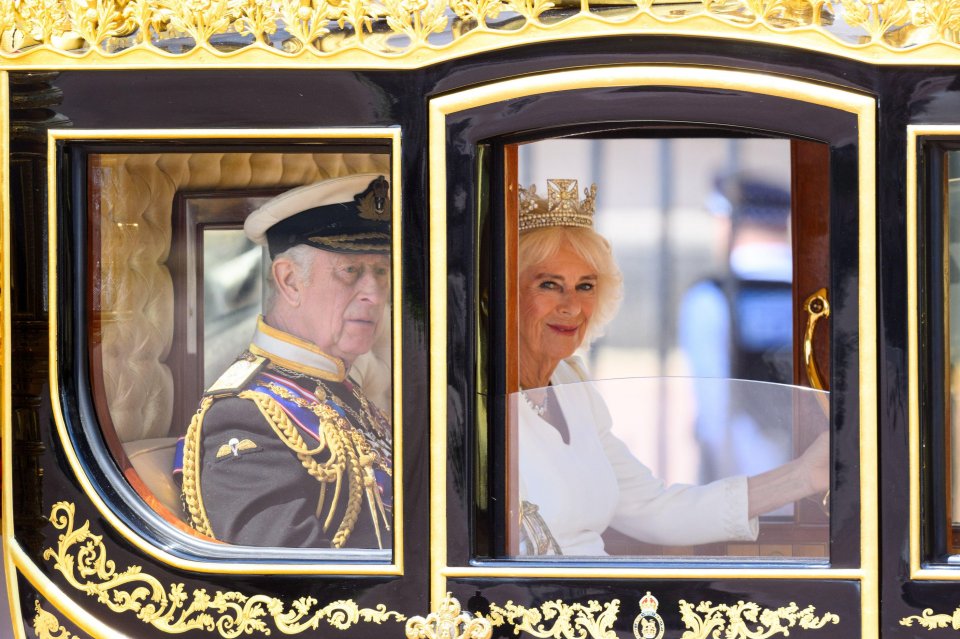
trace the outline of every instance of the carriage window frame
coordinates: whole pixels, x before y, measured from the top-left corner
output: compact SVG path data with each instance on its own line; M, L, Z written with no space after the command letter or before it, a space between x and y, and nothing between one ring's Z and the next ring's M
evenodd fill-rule
M403 576L403 510L401 337L402 273L400 255L402 232L401 221L400 127L237 130L120 131L52 130L48 133L49 202L48 219L48 249L50 328L50 367L52 416L68 462L84 492L111 526L145 554L173 567L204 572L271 574L385 575ZM243 153L358 153L383 155L382 165L391 178L392 212L390 319L393 394L394 514L393 547L386 559L348 550L250 547L208 542L174 527L139 497L120 469L101 428L94 403L88 346L92 296L88 283L93 272L87 224L88 158L98 154L201 153L213 151Z
M476 555L476 519L471 510L480 491L464 493L489 479L476 469L486 453L474 447L464 450L463 439L491 401L475 385L477 376L490 374L490 365L464 376L454 364L465 352L475 362L483 357L475 331L468 331L468 347L458 340L455 351L448 351L451 336L462 330L462 311L483 307L487 301L463 295L461 282L472 282L477 251L465 258L455 254L468 225L475 239L480 235L478 220L489 214L487 174L465 158L483 159L484 151L475 145L503 130L503 135L552 127L553 122L567 118L568 126L580 111L571 105L577 90L590 97L590 123L615 125L625 121L603 113L629 113L643 119L647 104L664 115L650 117L646 123L655 127L672 119L723 124L781 113L770 129L792 138L802 130L838 151L838 168L831 169L831 184L846 183L854 188L836 191L840 199L831 205L831 215L851 216L859 232L837 238L830 255L846 255L843 277L855 288L860 305L840 305L849 343L871 344L876 330L875 230L875 99L848 90L819 86L802 80L774 79L727 70L638 65L596 69L552 71L520 79L506 80L432 98L430 105L431 297L431 397L435 407L431 426L433 500L448 509L466 509L466 517L432 518L433 553L441 572L434 578L431 592L439 597L449 581L510 574L515 577L583 578L688 577L694 573L728 578L850 578L874 583L876 576L875 544L871 533L877 529L876 491L869 482L876 466L876 408L866 399L876 390L876 353L857 347L854 363L843 372L845 382L862 391L856 395L845 395L848 414L856 417L856 425L837 431L839 440L834 446L849 460L843 483L833 498L853 506L839 523L831 516L831 552L829 567L787 568L762 564L722 563L723 568L705 569L695 563L578 560L575 564L556 564L535 559L505 560ZM716 91L742 100L764 100L764 109L727 111L730 120L722 121L708 107ZM676 97L683 113L665 111L658 101ZM779 110L771 110L770 99L790 101L788 119ZM817 114L814 130L795 117L800 112ZM546 115L552 124L520 115L526 109L531 114ZM689 87L709 89L698 93L696 100L678 101L690 97ZM627 102L638 93L655 96L643 102ZM473 474L464 478L460 459ZM464 214L477 216L464 226Z
M958 435L951 404L959 398L951 398L950 261L951 212L949 198L949 154L960 154L960 127L944 126L908 126L907 226L908 300L907 318L910 348L910 477L911 489L910 534L911 579L960 580L960 523L951 508L952 476L960 462L951 455L951 437Z

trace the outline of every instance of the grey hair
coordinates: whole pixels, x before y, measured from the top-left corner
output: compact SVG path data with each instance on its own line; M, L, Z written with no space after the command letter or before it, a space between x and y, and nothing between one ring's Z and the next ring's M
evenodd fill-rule
M311 282L313 264L319 250L306 244L300 244L290 248L274 257L273 262L279 259L285 259L293 263L296 276L303 286L309 286ZM266 316L272 311L277 299L277 288L271 268L267 277L263 305L263 312Z

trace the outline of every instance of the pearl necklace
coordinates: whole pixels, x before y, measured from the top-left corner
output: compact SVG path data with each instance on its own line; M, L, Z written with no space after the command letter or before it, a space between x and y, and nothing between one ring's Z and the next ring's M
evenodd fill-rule
M527 406L540 417L543 417L547 409L549 402L549 395L545 393L542 403L538 404L532 401L528 396L525 390L521 390L520 394Z

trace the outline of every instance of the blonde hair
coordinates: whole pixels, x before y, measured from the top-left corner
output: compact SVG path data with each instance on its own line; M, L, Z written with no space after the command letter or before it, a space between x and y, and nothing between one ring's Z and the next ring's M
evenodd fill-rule
M561 226L551 226L527 230L520 233L518 251L518 272L522 272L531 266L546 260L557 254L563 246L567 245L591 266L596 270L598 278L597 289L597 303L585 336L584 345L588 346L592 341L601 336L607 324L617 314L623 293L623 280L622 275L613 255L610 242L590 228Z

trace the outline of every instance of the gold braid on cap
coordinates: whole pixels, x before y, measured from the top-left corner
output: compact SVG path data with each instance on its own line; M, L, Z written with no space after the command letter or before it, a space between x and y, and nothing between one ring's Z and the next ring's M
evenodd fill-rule
M555 226L564 226L592 228L597 188L595 184L584 190L584 200L579 200L578 181L573 179L547 179L547 198L546 202L536 194L536 185L519 189L519 231Z

